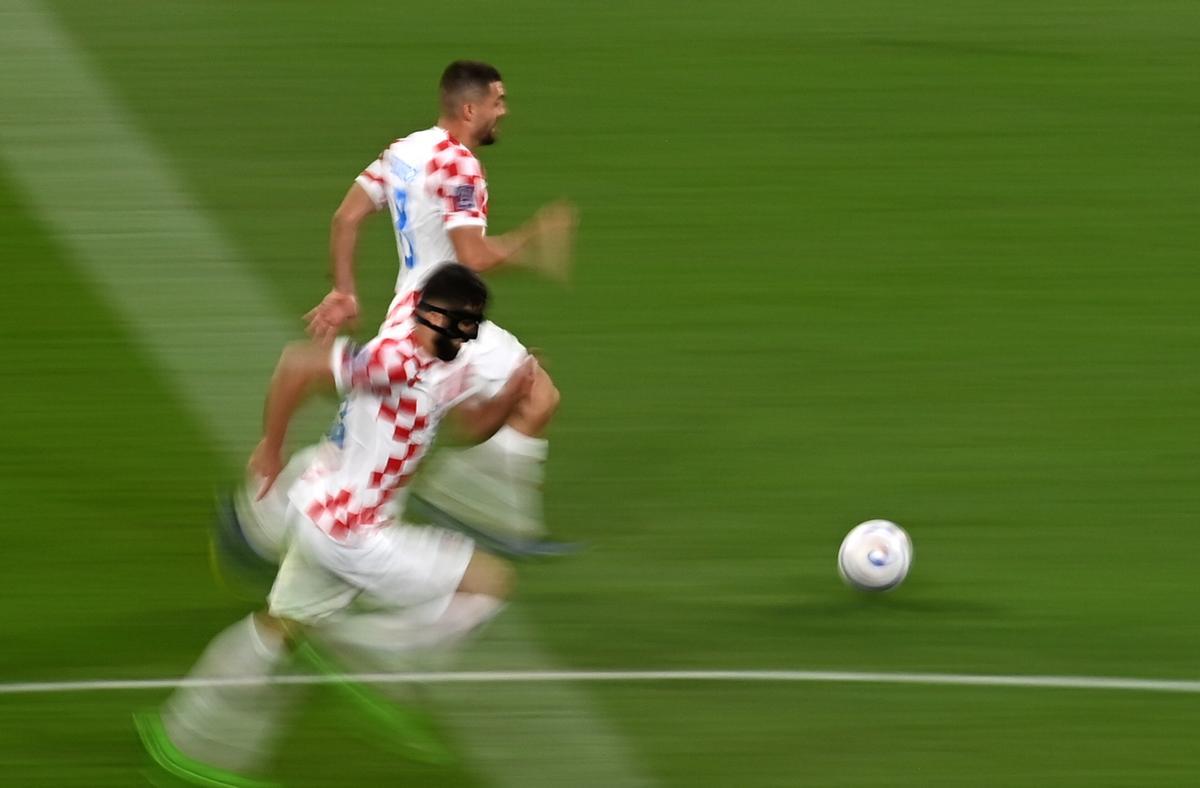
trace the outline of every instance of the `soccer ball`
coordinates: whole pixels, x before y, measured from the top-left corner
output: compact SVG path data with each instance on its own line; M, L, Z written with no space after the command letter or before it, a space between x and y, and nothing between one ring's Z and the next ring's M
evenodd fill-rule
M895 588L905 579L913 560L913 549L910 537L898 524L887 520L877 519L864 522L854 527L843 540L838 554L838 570L843 580L852 587L866 591L886 591Z

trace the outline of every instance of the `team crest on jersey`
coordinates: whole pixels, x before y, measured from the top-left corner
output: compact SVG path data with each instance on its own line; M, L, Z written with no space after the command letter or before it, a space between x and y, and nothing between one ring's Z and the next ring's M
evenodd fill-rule
M454 203L456 211L472 211L477 210L477 205L474 185L464 185L456 188L454 194Z

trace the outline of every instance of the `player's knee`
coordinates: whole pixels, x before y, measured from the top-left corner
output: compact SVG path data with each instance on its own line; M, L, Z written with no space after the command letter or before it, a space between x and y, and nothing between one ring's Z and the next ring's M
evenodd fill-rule
M561 396L559 391L550 376L544 369L539 369L526 401L526 406L528 410L544 419L549 419L557 410Z
M298 622L288 619L275 616L264 610L254 614L253 619L254 624L260 636L279 640L289 651L294 649L303 637L303 625Z
M544 370L539 370L530 391L520 403L507 424L523 434L538 437L542 434L553 417L559 405L560 394L552 379Z
M476 551L459 586L459 590L466 593L482 594L500 599L509 599L515 590L516 580L516 571L508 562L486 553Z
M506 561L493 557L489 585L488 595L505 600L510 599L515 590L517 579L516 572L513 566Z

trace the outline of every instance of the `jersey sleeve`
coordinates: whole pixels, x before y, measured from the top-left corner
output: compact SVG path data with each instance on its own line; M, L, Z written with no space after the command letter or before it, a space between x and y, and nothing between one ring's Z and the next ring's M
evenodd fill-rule
M331 352L331 366L338 391L342 396L353 390L379 390L405 384L414 379L420 371L420 364L410 341L380 336L360 347L347 338L336 339Z
M377 208L382 208L386 201L386 188L384 174L383 154L369 165L356 177L355 181L368 195Z
M430 163L430 179L434 194L440 204L445 229L449 230L464 226L474 226L487 227L487 187L482 168L478 160L466 150L458 147L451 147L436 153Z

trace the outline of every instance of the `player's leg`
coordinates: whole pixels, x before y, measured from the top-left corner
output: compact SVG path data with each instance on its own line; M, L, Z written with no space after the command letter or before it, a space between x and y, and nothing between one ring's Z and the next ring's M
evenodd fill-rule
M542 512L542 485L549 444L543 434L559 406L559 393L549 375L542 370L532 390L503 427L491 439L470 448L443 448L432 457L416 486L417 502L426 502L451 519L443 525L461 523L495 549L520 554L520 545L534 545L547 535ZM465 346L463 364L468 365L483 395L489 396L497 391L529 353L514 335L486 321L477 340Z
M447 659L502 611L515 585L515 572L507 562L477 550L472 557L461 583L451 594L411 607L354 610L332 617L309 631L309 640L321 654L333 660L345 672L399 672L446 667ZM403 693L395 695L397 700L403 700Z
M515 572L508 562L476 549L472 541L456 533L437 528L399 524L372 534L372 543L363 560L347 568L346 579L364 591L354 607L313 625L309 630L311 639L339 651L348 646L347 658L373 660L375 669L402 670L420 666L431 652L440 652L457 645L497 615L515 587ZM368 668L364 662L355 668Z
M519 404L505 426L528 438L543 439L546 430L557 411L560 400L560 393L549 374L543 369L539 368L538 373L530 392ZM545 444L541 443L541 455L545 454Z
M287 516L290 504L288 494L294 482L322 456L322 452L332 451L330 446L323 442L300 449L293 454L268 493L259 500L261 480L248 476L232 496L234 506L240 525L251 548L262 558L278 563L283 555L290 521Z
M269 595L269 611L253 614L231 626L213 640L188 675L188 682L173 694L162 709L161 721L147 716L138 723L148 747L164 767L190 780L184 772L201 768L232 773L259 772L268 759L281 720L298 688L272 683L271 678L289 662L302 626L329 616L350 604L360 591L324 568L321 553L322 540L329 541L292 506L286 516L291 539ZM221 779L233 779L226 773Z
M349 673L404 673L445 666L446 657L499 613L514 584L514 571L504 562L474 549L473 543L459 534L435 528L395 525L370 535L358 558L338 569L363 592L354 605L307 627L307 641L300 654L321 671L342 676L336 685L369 722L365 730L380 744L405 757L432 763L447 763L452 757L424 705L420 685L403 683L361 684L345 678Z
M524 398L506 424L488 443L493 444L486 449L499 456L494 467L507 478L510 490L512 528L518 534L537 539L544 537L547 531L544 521L542 494L549 445L544 433L557 411L560 395L550 376L544 369L540 369L529 394Z
M272 584L286 545L288 529L288 492L292 485L311 465L321 451L328 450L326 444L317 444L300 450L293 455L270 490L260 499L261 479L248 477L232 493L219 495L216 504L217 511L210 536L210 552L213 570L220 583L239 596L257 602L263 599Z
M247 786L264 784L244 775L258 773L267 764L281 719L291 704L295 688L272 684L269 680L290 658L290 642L282 623L263 612L250 615L232 625L212 640L187 677L188 681L169 698L160 713L145 713L134 716L145 746L161 767L181 778L201 784Z

